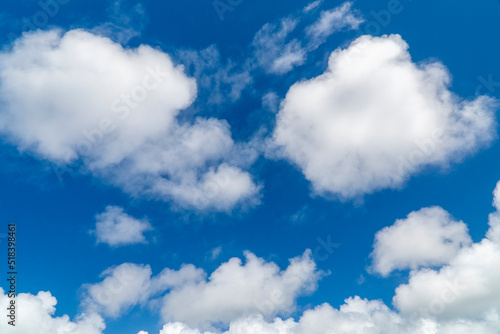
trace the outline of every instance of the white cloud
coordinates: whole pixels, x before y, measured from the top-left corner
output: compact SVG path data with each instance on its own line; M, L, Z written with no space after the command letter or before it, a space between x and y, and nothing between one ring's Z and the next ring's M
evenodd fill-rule
M312 11L319 7L321 4L323 0L319 0L312 2L305 7L304 6L303 12L307 13Z
M410 315L415 314L427 314L446 319L461 318L472 319L494 315L500 316L500 288L498 284L500 280L500 246L485 238L483 241L463 250L443 268L439 271L427 269L411 272L409 283L397 287L394 299L394 304L402 313Z
M125 263L119 266L110 268L102 273L103 280L97 284L84 284L84 297L82 303L85 309L115 318L119 317L138 305L149 305L153 309L159 309L163 319L174 322L180 321L192 326L201 326L208 329L214 325L228 324L232 320L257 313L264 315L268 319L278 314L288 314L295 310L296 300L299 296L313 292L322 273L317 270L310 251L306 251L301 257L291 259L288 267L283 271L274 263L265 261L249 252L245 253L245 264L238 258L233 258L219 266L208 278L204 271L191 265L184 265L179 270L165 269L154 277L150 266Z
M121 44L125 44L135 37L139 37L148 22L148 18L144 7L141 3L137 3L131 7L126 7L123 0L113 0L107 9L107 12L109 17L107 22L93 28L92 32L103 36L110 37L112 40Z
M447 264L439 270L424 269L411 271L409 282L398 287L393 300L395 306L404 314L431 315L440 319L454 319L458 318L469 319L483 318L500 319L500 261L500 244L496 234L500 225L498 206L498 185L494 192L494 204L497 210L489 216L490 230L482 241L463 248Z
M126 49L108 39L80 30L75 30L64 33L52 30L29 33L16 41L10 50L0 53L0 100L3 106L0 115L0 132L19 148L67 168L74 168L75 160L81 159L87 171L121 188L134 196L147 196L175 202L183 206L207 210L229 211L237 204L250 201L257 196L258 189L247 172L223 163L235 146L227 121L199 118L193 123L179 122L177 118L181 110L191 105L197 94L196 82L185 75L183 67L175 66L169 56L159 50L143 45L136 49ZM229 183L218 187L213 195L211 181L218 177L224 177Z
M78 315L74 321L70 320L69 316L54 317L57 302L56 298L52 296L50 292L40 292L36 295L21 293L15 298L16 304L16 318L15 327L8 324L6 314L11 300L1 287L0 290L0 307L2 310L2 320L0 323L0 332L3 334L22 334L26 333L33 334L101 334L105 327L103 319L95 313L83 314Z
M302 42L297 38L291 38L290 36L296 29L303 18L303 13L308 13L321 4L320 0L307 5L299 16L291 16L281 19L278 24L270 23L265 24L256 34L252 44L257 64L268 73L275 74L283 74L304 63L309 52L313 51L323 44L330 35L345 28L352 29L356 29L363 20L358 17L356 13L352 10L352 3L347 2L336 8L322 12L319 19L304 29L305 36Z
M212 261L216 260L221 255L222 251L222 246L220 246L213 248L210 252L209 260L210 259Z
M279 108L280 99L276 92L269 92L262 96L262 107L274 113L278 113Z
M108 317L116 318L124 314L137 305L145 305L152 297L169 289L189 283L201 281L205 277L205 273L191 265L182 266L179 270L172 270L167 268L157 275L152 277L152 268L148 265L141 265L125 263L118 266L109 268L100 275L105 278L100 283L83 285L84 295L82 303L85 309L100 313Z
M143 304L148 300L149 296L146 292L150 290L152 272L150 267L126 263L117 267L113 267L108 269L100 275L104 278L102 282L91 285L84 285L85 295L83 303L86 308L95 312L103 313L106 316L115 318L118 317L139 303Z
M496 137L494 112L496 108L496 100L482 95L471 101L461 99L449 91L450 76L443 65L437 62L418 64L413 63L407 50L408 46L399 35L378 37L361 36L346 49L334 51L330 57L328 70L318 77L297 83L290 88L279 112L273 139L283 155L300 168L317 193L324 195L334 195L343 199L349 199L383 189L401 187L408 178L427 166L445 166L490 143Z
M468 228L463 222L455 221L448 212L439 207L429 207L409 214L406 219L397 220L392 226L384 228L376 234L372 256L373 260L372 270L386 276L395 270L408 269L417 269L422 266L429 267L442 265L448 263L464 247L470 245L472 241L468 233Z
M206 109L206 104L213 104L220 105L226 102L234 102L240 98L243 90L251 84L253 80L248 69L239 69L236 64L230 61L223 62L219 51L215 45L212 45L207 48L200 51L190 50L182 50L178 51L177 56L182 64L186 66L187 71L196 78L201 94L204 90L207 94L206 101L200 102Z
M189 328L186 324L185 324L177 322L173 323L169 323L164 326L162 330L160 330L160 334L202 334L200 333L207 334L213 334L213 332L201 332L197 329L193 329Z
M254 38L252 45L254 49L256 59L260 67L264 68L268 73L283 74L304 63L306 52L302 47L300 42L296 39L287 41L288 36L296 27L300 20L288 17L281 20L279 25L268 23L263 26L257 33Z
M321 274L317 270L310 251L306 251L302 257L291 259L287 270L281 271L277 265L271 262L266 262L249 252L245 253L246 261L244 265L239 258L233 258L223 264L211 274L209 278L192 285L186 285L173 290L163 298L163 307L161 313L164 320L183 322L191 326L207 328L214 324L228 324L231 320L255 313L263 314L267 318L280 314L286 314L294 311L296 298L302 294L314 291Z
M153 230L153 228L147 220L139 220L125 213L122 207L110 206L109 205L103 213L96 215L96 229L90 232L96 235L97 243L105 243L111 246L120 246L141 243L147 243L144 232Z
M352 30L356 29L365 21L352 10L352 2L345 2L340 6L330 10L322 11L318 20L306 28L305 31L308 38L309 44L308 48L312 50L324 43L329 36L336 32L340 31L345 28Z

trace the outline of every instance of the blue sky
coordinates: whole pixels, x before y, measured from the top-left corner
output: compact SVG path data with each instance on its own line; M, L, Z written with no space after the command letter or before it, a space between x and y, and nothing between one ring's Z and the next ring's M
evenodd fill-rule
M19 317L16 329L0 322L1 333L119 333L180 334L213 333L499 333L500 327L498 268L500 261L500 189L493 192L500 176L496 117L500 92L500 66L497 62L500 1L314 1L124 1L4 1L1 6L0 98L1 208L4 231L10 221L18 225ZM452 299L443 298L448 280L460 280L462 288ZM120 273L132 276L115 289ZM0 294L0 305L7 305L7 296ZM303 273L293 274L293 262ZM418 154L420 160L403 165ZM284 297L268 297L279 291Z

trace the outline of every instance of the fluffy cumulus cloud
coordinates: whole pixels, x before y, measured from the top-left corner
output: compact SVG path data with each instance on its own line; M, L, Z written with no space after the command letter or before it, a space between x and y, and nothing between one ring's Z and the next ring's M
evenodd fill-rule
M120 246L139 243L147 243L144 232L153 230L153 228L147 220L139 220L125 213L122 207L108 206L104 212L96 216L96 229L90 232L96 235L97 243L105 243L111 246Z
M472 319L481 318L499 321L500 317L500 266L500 243L498 237L498 230L500 225L498 199L500 184L496 188L494 193L495 197L494 204L497 210L489 216L489 222L490 228L485 238L479 242L463 248L444 266L439 270L424 269L412 271L408 283L397 287L393 302L395 306L404 314L430 314L441 319L450 319L459 318Z
M150 287L151 283L150 281L152 273L151 267L125 263L117 267L109 268L100 275L104 278L102 282L96 284L84 286L86 296L83 302L86 308L95 312L100 312L106 316L116 318L136 305L147 301L148 297L145 293Z
M16 334L20 333L41 334L101 334L105 327L103 319L95 313L81 314L72 322L67 314L60 317L54 317L57 302L56 298L52 296L50 292L40 292L36 295L21 293L16 296L16 314L17 318L14 326L9 325L4 314L0 323L0 332L3 334ZM4 290L0 287L0 306L2 310L7 310L12 299L8 297L8 293L4 294Z
M497 210L489 216L489 222L490 228L484 239L469 246L465 246L440 269L435 271L427 268L411 271L409 282L398 287L393 301L395 305L402 314L412 316L431 316L441 320L462 319L469 321L476 319L483 319L497 324L496 331L500 330L498 324L500 317L500 264L500 245L497 232L500 225L498 199L500 183L494 191L494 205Z
M450 260L455 257L462 247L470 245L472 241L468 233L467 225L452 218L449 213L439 207L429 207L409 214L406 219L397 220L394 225L385 228L376 234L372 256L373 260L372 270L386 276L394 270L407 269L416 269L422 266L437 266L445 264Z
M179 270L172 270L167 268L157 275L153 277L150 265L140 265L127 263L118 266L109 268L100 275L105 278L100 283L84 285L84 296L82 303L84 308L92 312L102 314L108 317L117 318L137 305L144 305L153 297L157 294L178 286L182 286L191 282L197 282L205 278L205 273L191 265L182 266Z
M500 288L498 283L500 279L500 246L486 239L463 250L447 265L438 271L429 269L425 269L412 272L408 284L399 286L394 297L394 304L402 312L409 315L418 314L430 314L444 319L463 318L473 319L477 318L500 317Z
M81 30L73 30L66 33L52 30L25 34L0 55L0 102L2 109L0 116L0 132L21 150L29 152L69 169L77 168L76 160L82 162L85 170L123 189L134 196L147 196L174 201L180 205L202 209L229 210L238 203L254 198L259 190L250 175L237 167L223 164L234 145L228 123L217 119L198 118L192 123L180 123L177 117L181 110L191 105L198 93L195 80L186 76L183 67L175 66L169 56L159 50L144 45L134 49L126 49L106 38ZM68 169L58 169L59 174L64 174Z
M298 82L290 88L281 106L273 136L273 143L281 149L281 154L295 164L312 184L315 192L324 195L332 195L345 199L361 196L381 189L401 187L410 176L429 166L445 166L490 143L496 136L494 112L496 108L496 100L482 95L472 100L465 100L453 94L449 89L451 78L445 67L440 62L412 63L406 42L398 35L378 37L363 36L354 41L348 48L336 50L331 54L327 71L323 74L310 80Z
M228 324L231 320L258 312L267 318L280 314L285 314L294 311L296 298L302 294L314 291L321 273L317 271L310 251L306 251L302 257L291 259L288 268L282 271L276 264L267 262L249 252L245 253L246 261L244 265L239 258L234 258L223 264L206 279L193 285L186 285L172 291L164 297L162 312L163 318L168 321L180 321L192 326L208 327L213 324Z
M126 263L119 266L110 268L103 272L104 279L98 283L85 285L83 303L84 309L115 318L121 316L137 305L149 305L159 310L164 320L174 322L179 321L194 327L210 328L215 325L227 325L233 320L259 313L268 319L279 314L289 314L295 310L296 300L299 296L313 292L323 273L317 270L310 251L306 251L301 257L291 259L288 267L283 271L274 263L266 261L249 252L245 253L245 264L238 258L233 258L219 267L209 277L203 270L190 265L185 265L178 270L166 269L153 277L150 266Z

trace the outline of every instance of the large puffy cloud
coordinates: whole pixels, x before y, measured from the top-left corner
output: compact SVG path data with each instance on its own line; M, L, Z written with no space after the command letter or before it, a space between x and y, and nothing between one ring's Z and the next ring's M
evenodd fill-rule
M450 75L442 64L435 62L416 64L412 62L406 42L398 35L377 37L363 36L354 41L348 48L336 50L331 54L327 71L318 77L297 83L290 88L279 112L272 142L280 148L282 155L299 167L316 192L325 195L334 195L344 199L356 197L386 188L399 188L412 175L427 166L445 166L486 145L496 136L494 113L497 101L484 95L472 100L463 100L449 91Z
M3 334L52 334L56 333L61 334L101 334L105 327L103 319L95 313L81 314L73 321L66 315L59 317L54 317L55 309L57 302L56 298L52 296L50 292L40 292L36 295L21 293L15 298L17 310L15 326L8 325L6 313L12 299L8 297L8 293L4 294L4 290L0 287L0 307L2 310L2 320L0 323L0 332Z
M127 263L118 266L109 268L100 275L105 278L100 283L84 285L84 298L82 302L83 307L93 312L103 313L106 316L116 318L122 315L137 305L145 305L152 297L169 289L187 284L190 282L198 282L205 278L205 273L191 265L182 266L179 270L172 270L167 268L157 275L152 277L152 268L148 265L140 265Z
M386 276L395 269L416 269L422 266L439 266L447 263L460 251L462 247L470 245L472 241L469 235L467 226L462 222L455 221L448 212L439 207L429 207L409 214L406 219L397 220L394 225L385 228L376 234L372 256L373 260L372 270Z
M0 132L22 150L72 169L75 161L82 161L88 172L105 179L135 196L148 196L174 201L182 205L202 209L229 210L238 203L255 198L258 190L250 175L237 167L221 164L233 149L234 145L227 122L215 119L198 118L194 123L180 123L177 118L181 110L191 105L197 95L196 82L185 75L182 66L175 66L168 55L156 49L143 45L136 49L126 49L108 39L80 30L75 30L64 33L52 30L25 34L0 55ZM220 178L229 181L221 186Z
M104 212L96 216L96 229L90 232L96 235L97 243L105 243L111 246L120 246L141 243L147 243L144 232L152 230L153 228L147 220L139 220L125 213L122 208L114 206L108 206Z
M2 128L21 149L28 149L50 160L66 162L67 156L74 154L87 132L90 138L105 118L110 121L114 113L123 119L118 130L108 136L118 140L106 140L88 154L103 166L118 163L147 140L164 132L172 125L179 110L190 105L196 94L196 83L184 75L182 68L175 67L167 55L150 47L142 46L135 50L127 50L109 40L81 30L71 31L65 34L53 30L26 34L15 42L11 50L2 53L0 60L2 83L1 87L2 107L1 121ZM101 151L109 151L109 155L101 157Z
M491 214L489 220L490 228L487 233L487 237L469 247L465 247L443 267L439 270L424 269L412 271L408 283L398 287L393 301L396 307L404 314L431 315L441 319L447 319L460 318L471 319L488 317L498 319L500 315L500 264L500 245L497 232L500 225L498 199L500 188L500 182L494 192L495 197L494 204L497 210Z
M233 258L219 267L207 278L205 271L188 264L178 270L166 269L154 277L150 266L126 263L106 270L101 274L104 278L100 283L84 285L84 298L82 302L85 309L115 318L122 315L137 305L149 305L156 309L161 309L161 315L165 321L180 321L195 327L209 328L228 324L233 320L259 313L268 319L279 314L289 314L295 310L297 297L313 292L323 273L317 270L310 251L306 251L302 256L291 259L289 266L283 271L274 263L266 261L249 252L245 253L245 264L238 258Z
M310 251L306 251L302 257L291 259L287 270L281 271L276 264L266 262L249 252L245 253L246 263L242 264L240 259L234 258L223 264L206 279L195 284L185 285L172 291L164 297L162 312L163 318L168 321L181 321L193 326L208 327L213 324L227 324L234 319L255 313L260 313L267 318L280 314L291 313L295 308L296 298L302 294L314 291L321 273L317 271Z
M136 305L140 303L145 303L150 296L145 292L149 290L151 283L151 276L152 274L150 266L143 266L126 263L117 267L113 267L108 269L101 274L104 278L102 282L91 285L84 285L84 289L86 295L83 303L86 308L93 311L102 313L106 316L116 318Z
M500 288L498 283L500 279L500 246L485 238L483 241L461 251L449 264L438 271L429 269L424 269L412 272L408 284L402 285L397 288L394 303L399 310L408 315L425 313L446 319L455 318L465 318L474 319L478 317L485 317L492 314L498 316L500 315Z
M411 270L409 282L398 287L394 299L395 310L389 308L382 301L350 297L337 309L326 303L305 311L298 320L272 317L276 315L287 315L295 309L296 298L304 293L314 291L321 272L317 271L309 250L303 256L292 259L286 271L247 252L245 265L240 259L234 258L223 264L208 277L204 271L188 264L177 270L165 269L154 277L149 266L125 264L105 270L103 282L85 286L84 308L90 316L82 315L80 321L67 325L74 330L67 333L78 333L78 326L90 326L83 333L97 333L105 327L97 313L117 318L136 305L149 303L150 308L160 309L166 323L159 334L358 334L496 334L500 329L500 291L498 283L500 279L500 245L495 238L500 219L498 210L490 215L490 229L485 240L469 245L465 244L439 271L427 268ZM425 239L430 237L427 229L434 229L440 237L444 234L451 240L467 239L461 222L453 221L443 209L435 207L416 211L389 228L405 240L417 233L423 233ZM34 323L69 324L67 317L52 319L55 298L43 293L38 296L26 296L36 301L43 318L36 318ZM498 209L500 182L495 190L494 206ZM438 241L431 238L428 242L438 247L445 246ZM416 261L421 265L430 258L425 253L422 261ZM418 221L423 227L413 226ZM32 333L50 333L42 331Z

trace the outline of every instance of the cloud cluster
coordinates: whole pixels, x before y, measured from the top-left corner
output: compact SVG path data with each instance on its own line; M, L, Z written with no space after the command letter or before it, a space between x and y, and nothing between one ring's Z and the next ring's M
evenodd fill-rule
M440 62L413 63L408 52L408 46L399 35L377 37L363 36L354 41L348 48L336 50L331 54L327 71L318 77L294 84L289 90L279 112L272 142L281 150L282 155L297 166L311 183L316 193L348 199L372 193L380 189L401 187L408 178L428 166L446 166L490 143L496 136L494 112L496 108L496 100L485 96L480 96L473 100L463 100L449 91L450 75Z
M82 312L73 322L68 316L54 317L56 300L49 292L17 295L20 321L15 329L0 321L0 333L69 334L102 334L105 327L103 317L117 318L142 305L158 312L165 323L159 334L469 334L497 334L500 328L500 181L494 192L495 212L489 215L489 229L484 239L473 244L466 225L438 206L420 209L378 232L375 237L372 271L386 276L395 270L410 269L408 282L396 287L392 310L381 301L350 297L337 309L325 303L287 320L297 309L297 298L315 291L324 272L318 270L309 250L291 260L286 270L247 251L244 260L233 257L210 274L190 264L177 270L166 268L154 276L151 266L125 263L104 270L99 283L83 285ZM197 118L191 122L181 120L181 111L191 106L198 94L196 82L164 52L144 45L130 50L108 39L79 29L63 33L55 30L28 33L0 53L0 134L20 149L69 169L79 161L85 171L132 194L172 201L182 206L204 210L228 211L240 204L258 202L259 187L238 162L241 145L233 141L228 122L213 118ZM407 45L399 35L376 37L362 36L345 49L332 52L327 71L318 77L293 84L280 106L272 140L280 155L298 166L319 194L349 199L383 189L400 187L410 177L428 166L444 167L489 144L495 137L495 100L481 95L473 100L464 100L449 91L451 79L445 67L437 62L413 63ZM283 74L304 63L308 53L323 43L329 35L342 29L356 29L362 22L349 1L336 8L321 13L319 19L304 30L307 43L290 37L301 20L292 16L265 26L256 34L252 47L258 65L271 74ZM248 71L234 72L231 63L221 70L220 54L213 46L200 53L184 52L179 56L191 64L202 88L220 84L220 91L208 97L209 104L238 99L243 88L252 80ZM149 222L131 217L118 207L107 207L105 212L96 216L96 241L115 246L147 242L143 232L153 229ZM268 109L278 108L278 96L271 92L262 99ZM0 308L7 309L10 300L0 287ZM309 14L322 3L317 0L302 11ZM212 258L218 257L221 248L214 248Z
M314 50L326 41L329 36L346 28L353 30L358 28L364 21L356 11L352 9L352 2L346 2L341 5L333 9L322 11L318 20L306 28L305 30L307 37L309 50Z
M118 266L109 268L102 273L103 280L100 283L84 285L84 297L82 303L85 309L102 314L108 317L116 318L124 314L137 305L145 305L150 299L158 294L170 289L188 284L192 282L198 282L206 277L204 271L198 269L191 265L182 266L179 270L164 269L160 274L152 277L152 268L148 265L141 265L125 263Z
M257 70L262 69L268 74L282 75L305 63L307 56L325 42L329 36L342 30L356 30L363 21L358 12L352 8L352 2L346 2L337 7L322 11L318 17L314 10L322 4L320 0L307 5L299 14L290 15L281 19L277 22L264 24L255 35L251 44L250 53L245 61L241 63L231 60L222 60L221 54L216 45L212 45L202 50L181 49L176 52L176 58L185 65L188 73L196 78L200 92L197 102L205 108L215 106L222 106L240 99L242 92L254 82L254 75ZM307 20L314 20L307 26ZM293 38L294 34L301 35Z
M53 30L25 34L0 55L0 133L21 150L29 152L67 168L73 167L76 161L81 161L87 171L121 188L133 196L147 196L175 202L183 206L224 211L231 210L236 204L250 201L257 196L259 188L248 173L224 162L234 145L227 122L212 118L197 118L193 123L179 122L178 117L180 111L191 105L197 94L196 81L185 75L183 67L174 65L170 57L162 51L143 45L135 49L126 49L106 38L81 30L73 30L66 33Z
M166 269L154 276L149 266L126 263L106 270L100 283L85 285L83 305L86 312L79 317L77 322L70 322L67 317L53 318L55 299L48 293L41 293L36 296L19 294L19 303L35 317L35 322L24 323L31 333L49 334L59 329L61 333L101 333L104 327L100 314L110 317L119 317L138 305L146 305L160 312L165 323L159 334L324 334L328 333L349 334L361 333L372 334L496 334L500 329L500 245L497 232L500 225L500 181L494 192L494 204L496 211L489 216L490 229L484 239L476 243L471 243L464 224L451 218L450 214L438 207L425 208L414 212L378 233L375 248L388 247L390 242L408 242L409 251L396 259L392 253L379 252L375 259L386 265L380 267L387 274L393 269L412 268L408 283L400 285L396 290L393 302L396 309L391 309L381 301L363 299L357 296L348 298L338 309L326 303L307 310L297 320L278 317L290 315L295 309L297 298L303 294L313 292L322 273L317 270L309 250L301 256L290 260L290 265L285 270L248 252L244 263L236 257L224 263L209 276L204 270L186 264L178 270ZM410 239L418 238L435 249L436 257L427 251L417 252ZM7 296L0 297L0 306L7 306ZM394 251L403 251L400 244L395 246ZM45 327L34 325L42 323Z
M440 265L441 269L417 268L411 271L409 282L398 287L394 297L395 310L391 309L381 301L363 299L357 296L346 299L344 304L337 309L326 303L305 311L297 321L292 318L286 319L278 317L271 321L258 314L232 319L227 329L208 331L176 320L166 324L159 334L331 334L470 334L497 334L500 328L500 244L496 232L500 225L500 181L494 192L494 204L497 211L491 214L489 220L490 228L485 239L471 245L465 224L452 219L449 213L438 207L425 208L407 215L408 217L381 231L382 237L378 234L375 247L386 247L390 241L400 243L409 241L409 248L415 250L411 238L421 241L436 249L437 258L433 258L428 251L404 253L399 259L394 259L394 253L379 252L377 259L386 265L387 272L404 262L404 267L436 265ZM404 251L400 245L396 245L393 251ZM448 242L454 244L451 249L446 249Z
M119 266L110 268L103 272L104 279L99 283L85 285L83 304L86 309L103 314L109 317L118 317L137 305L151 304L155 309L159 309L162 317L166 321L181 321L191 326L210 328L215 325L228 325L232 320L260 313L268 320L279 314L289 314L295 310L296 300L299 296L313 292L317 286L317 282L323 274L317 270L310 251L306 251L301 257L291 259L288 267L283 271L274 263L266 261L249 252L245 252L245 264L238 258L233 258L219 266L208 278L205 271L188 264L178 270L166 269L153 277L150 266L126 263Z
M120 246L141 243L147 243L144 233L153 230L153 228L147 220L139 220L125 213L122 207L108 206L103 213L96 215L96 228L90 232L95 235L98 243L105 243L111 246Z
M142 3L137 3L132 6L128 6L124 0L113 0L107 9L108 21L93 28L92 32L102 36L110 37L112 40L121 44L126 44L135 37L140 37L148 22L148 17L145 9Z
M291 259L290 264L286 270L281 271L277 265L271 262L267 262L251 253L245 252L245 264L238 258L234 258L223 264L206 279L194 285L187 285L172 291L164 297L162 312L163 319L170 321L181 321L192 326L208 327L213 324L226 325L232 320L258 312L268 318L280 314L288 314L295 310L297 296L313 292L321 275L317 270L310 251L306 251L302 257Z

